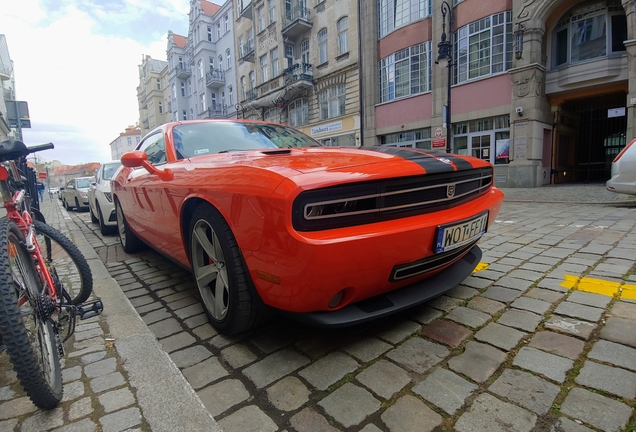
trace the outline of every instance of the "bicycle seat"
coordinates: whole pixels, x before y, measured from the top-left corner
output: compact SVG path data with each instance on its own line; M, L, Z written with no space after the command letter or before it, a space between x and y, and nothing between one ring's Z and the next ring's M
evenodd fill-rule
M15 160L21 157L29 155L29 151L24 143L18 140L13 139L9 139L0 143L0 162Z

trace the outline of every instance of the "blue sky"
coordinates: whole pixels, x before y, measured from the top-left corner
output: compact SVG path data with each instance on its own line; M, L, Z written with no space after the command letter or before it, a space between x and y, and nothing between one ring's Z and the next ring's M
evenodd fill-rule
M45 160L58 160L65 164L75 164L110 160L110 144L127 126L139 121L136 88L139 83L138 67L144 54L166 61L167 30L186 36L188 27L189 0L21 0L4 3L0 17L0 33L6 36L9 52L13 61L17 99L28 101L32 128L23 130L25 144L32 145L52 141L57 148L39 154Z

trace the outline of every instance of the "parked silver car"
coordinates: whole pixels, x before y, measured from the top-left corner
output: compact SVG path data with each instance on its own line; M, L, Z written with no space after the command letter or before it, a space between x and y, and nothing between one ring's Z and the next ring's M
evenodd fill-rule
M611 177L606 183L607 190L623 194L636 195L636 143L636 137L619 153L613 161L611 167Z
M83 210L87 210L89 207L88 196L88 192L91 182L95 181L95 177L78 177L68 181L62 191L62 201L64 206L68 211L73 207L76 211Z
M114 230L117 225L116 213L112 199L110 181L115 173L121 166L121 161L110 161L112 162L102 163L96 174L96 178L95 182L91 183L88 193L89 209L92 223L99 223L101 233L106 234Z

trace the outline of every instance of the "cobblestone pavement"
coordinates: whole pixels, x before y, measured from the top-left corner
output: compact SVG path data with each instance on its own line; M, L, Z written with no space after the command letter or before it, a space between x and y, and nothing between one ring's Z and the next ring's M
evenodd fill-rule
M151 250L130 256L123 253L115 236L102 236L85 213L71 214L71 220L82 233L156 338L224 431L451 431L608 431L635 430L636 396L636 199L605 191L601 185L571 186L503 190L507 197L496 222L480 243L484 256L477 272L454 290L426 304L397 315L365 325L339 330L314 329L278 316L256 330L234 337L219 335L205 318L189 273ZM136 383L117 387L129 391L133 401L126 407L143 419L130 427L156 430L152 424L142 422L147 409L135 404ZM92 422L106 414L99 395L84 387L85 396L91 400L93 413L83 415ZM13 424L27 430L29 419L43 414L31 407L32 412L14 415ZM0 407L1 416L7 403L16 403L16 384L5 385L0 392L13 392ZM71 422L69 405L61 407L63 424ZM79 366L87 379L86 366L68 359L66 368ZM105 349L104 361L117 354Z

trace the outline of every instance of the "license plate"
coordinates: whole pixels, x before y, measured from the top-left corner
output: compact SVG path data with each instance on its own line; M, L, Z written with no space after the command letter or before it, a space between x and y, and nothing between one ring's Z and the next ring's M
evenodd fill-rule
M488 219L488 211L468 220L452 224L438 226L435 249L435 253L443 253L460 247L475 241L481 237L486 231Z

